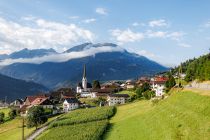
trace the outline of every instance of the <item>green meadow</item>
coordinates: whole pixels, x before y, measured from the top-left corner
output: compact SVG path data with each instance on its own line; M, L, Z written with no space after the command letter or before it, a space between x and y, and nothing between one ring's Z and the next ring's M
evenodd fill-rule
M140 101L117 107L117 112L115 116L111 118L110 123L110 128L104 137L104 139L111 140L173 140L210 140L210 97L200 95L196 93L189 91L182 91L174 93L166 99L154 104L150 101Z

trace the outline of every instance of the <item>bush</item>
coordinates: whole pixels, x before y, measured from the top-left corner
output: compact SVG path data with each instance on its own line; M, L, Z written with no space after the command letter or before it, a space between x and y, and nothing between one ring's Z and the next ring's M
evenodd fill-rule
M155 95L154 91L150 91L148 90L143 93L143 97L148 100L155 96Z
M3 123L4 121L5 114L2 112L0 112L0 123Z
M44 109L45 115L49 115L53 114L53 109L49 108L45 108L47 109Z
M17 115L17 111L15 109L11 109L13 110L10 110L9 114L8 112L9 119L14 119Z

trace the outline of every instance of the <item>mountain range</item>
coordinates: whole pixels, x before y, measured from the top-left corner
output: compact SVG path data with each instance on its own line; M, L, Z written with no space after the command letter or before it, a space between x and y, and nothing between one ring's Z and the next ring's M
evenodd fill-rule
M32 50L25 49L18 52L13 53L10 57L11 62L14 58L14 62L10 63L0 69L0 72L5 75L16 78L35 82L43 85L51 89L63 86L71 85L74 86L80 81L82 77L82 73L84 64L86 64L87 74L87 78L89 82L96 79L101 81L114 80L123 80L136 78L140 76L151 75L155 74L159 72L167 70L167 68L143 56L133 53L131 53L113 43L101 43L95 44L89 43L85 43L80 45L72 47L64 52L58 53L52 49L44 50L46 49ZM27 58L26 61L24 59L18 62L17 58ZM5 59L1 61L5 61Z
M31 95L36 94L42 92L47 92L48 90L47 88L39 84L37 84L33 82L27 82L23 80L20 80L16 79L6 76L0 74L0 98L1 100L7 98L7 101L11 101L18 98L23 98L28 95Z

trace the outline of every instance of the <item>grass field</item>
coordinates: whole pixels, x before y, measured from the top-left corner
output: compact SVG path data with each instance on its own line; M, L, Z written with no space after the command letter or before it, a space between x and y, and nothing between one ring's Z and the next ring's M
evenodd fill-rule
M22 129L21 127L22 123L22 119L20 118L16 118L16 119L6 122L2 124L0 124L0 140L21 140L22 136ZM35 130L35 128L30 128L32 129L25 128L25 136L29 135L29 134Z
M0 124L0 140L21 140L22 138L22 119L19 117L18 117L13 120L8 121L2 124ZM36 128L30 128L30 129L26 127L25 127L24 131L25 133L25 137L31 134L35 129ZM48 122L53 120L58 117L57 116L50 118L49 117Z
M46 131L37 138L39 140L59 140L57 139L66 140L96 140L100 139L102 135L105 131L108 125L108 119L112 116L113 116L115 112L115 108L113 107L96 107L98 108L82 109L72 111L58 119L57 121L52 123L49 127L47 131Z
M0 112L3 112L5 114L5 118L9 117L8 116L8 114L10 110L10 108L2 108L4 109L0 109Z
M85 123L78 124L72 125L67 125L56 127L49 129L38 138L38 140L96 140L100 138L100 137L104 132L108 124L108 122L107 120L103 120L101 121L97 121Z
M210 140L210 97L206 96L202 96L198 94L188 91L184 91L176 94L172 94L171 96L155 105L154 105L149 101L141 101L133 103L118 107L116 115L111 119L111 127L105 136L105 139L110 140L172 140Z

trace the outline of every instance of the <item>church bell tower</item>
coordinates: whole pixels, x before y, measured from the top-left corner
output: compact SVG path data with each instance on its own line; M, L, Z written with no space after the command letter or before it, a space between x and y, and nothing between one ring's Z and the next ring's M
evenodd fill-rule
M84 65L83 75L82 82L82 86L85 91L87 88L87 84L86 71L86 65Z

